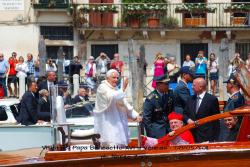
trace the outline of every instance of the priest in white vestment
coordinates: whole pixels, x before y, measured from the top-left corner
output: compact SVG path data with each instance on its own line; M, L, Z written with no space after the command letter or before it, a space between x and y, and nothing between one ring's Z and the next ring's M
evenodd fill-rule
M126 78L121 89L117 89L117 85L119 77L119 73L116 70L112 69L107 72L106 76L106 80L102 81L97 90L95 107L93 111L94 115L94 127L95 133L99 133L101 137L100 140L102 146L127 146L130 141L129 131L128 124L128 117L141 122L141 118L139 115L127 101L125 98L125 91L128 84L128 79Z

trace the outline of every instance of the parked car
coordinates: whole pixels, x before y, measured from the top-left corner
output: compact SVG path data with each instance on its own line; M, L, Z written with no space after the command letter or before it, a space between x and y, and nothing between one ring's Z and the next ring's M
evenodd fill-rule
M21 102L17 99L0 99L0 125L7 124L17 124L16 118L18 114L18 104Z
M92 125L94 124L94 120L92 114L95 102L93 101L91 101L83 105L74 105L74 107L69 109L65 111L66 115L66 121L77 125ZM18 115L19 111L18 106L20 102L20 100L18 99L0 99L0 125L9 124L17 124L17 120L16 119ZM90 115L86 117L86 113L90 113ZM80 110L74 110L78 108L80 108Z
M93 111L95 103L95 101L90 101L82 105L73 105L73 107L69 109L65 110L66 118L66 122L81 126L85 126L90 128L94 126L94 122ZM19 112L18 109L18 105L20 102L20 100L16 99L0 99L0 125L7 124L17 124L16 118L17 118ZM137 125L137 123L133 122L129 122L129 126L132 127L136 127ZM91 115L86 116L87 111ZM73 109L78 109L76 108L80 108L80 110L75 110Z
M92 126L94 125L93 110L95 105L95 101L90 101L83 105L77 105L73 108L71 109L67 109L66 112L66 120L68 123L72 123L76 125L87 125ZM88 113L90 114L85 114Z

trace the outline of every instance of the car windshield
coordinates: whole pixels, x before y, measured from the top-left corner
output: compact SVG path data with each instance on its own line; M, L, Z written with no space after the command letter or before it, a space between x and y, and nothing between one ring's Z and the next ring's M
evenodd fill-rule
M68 109L66 109L66 118L74 118L85 117L90 116L94 108L95 104L94 102L90 102L88 103L83 105L79 105L78 107L78 105Z

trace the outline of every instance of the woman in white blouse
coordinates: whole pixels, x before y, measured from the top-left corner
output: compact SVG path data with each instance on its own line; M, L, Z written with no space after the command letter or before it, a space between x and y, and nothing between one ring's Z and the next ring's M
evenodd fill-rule
M17 62L15 69L17 71L17 75L15 75L19 78L21 76L27 77L27 72L29 71L28 67L26 63L24 63L24 59L21 55L18 60L18 64Z
M184 61L182 66L185 67L183 66L188 66L193 69L195 69L195 64L191 59L191 57L188 53L185 58L185 61Z

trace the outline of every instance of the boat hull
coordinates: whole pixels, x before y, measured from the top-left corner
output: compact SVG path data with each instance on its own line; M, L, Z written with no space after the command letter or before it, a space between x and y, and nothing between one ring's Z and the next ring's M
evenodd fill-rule
M70 159L46 161L38 161L28 162L18 163L18 166L41 167L60 167L62 166L67 167L71 167L93 166L93 167L98 166L117 166L121 167L130 166L152 166L185 167L189 166L196 167L209 167L213 166L214 167L229 166L240 167L249 166L250 162L250 148L245 150L230 150L203 152L196 152L198 153L192 152L172 153L152 154L118 155L114 153L113 155L93 158L84 158L76 159L77 155L74 153L74 159ZM78 155L83 154L85 153L81 151ZM11 166L15 166L17 165L12 164ZM1 159L0 162L1 165Z

